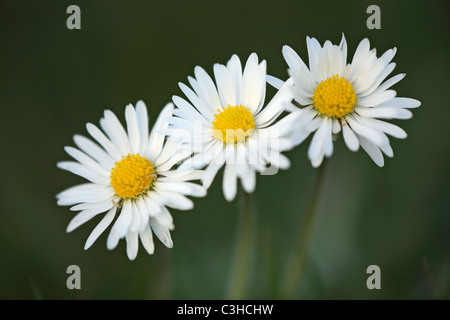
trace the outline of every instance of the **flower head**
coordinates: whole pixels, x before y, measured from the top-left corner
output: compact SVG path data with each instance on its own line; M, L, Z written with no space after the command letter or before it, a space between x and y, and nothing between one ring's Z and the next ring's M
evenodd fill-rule
M72 187L57 194L57 204L63 206L72 206L71 211L80 211L69 223L66 231L70 232L99 214L106 213L87 239L85 249L89 248L111 223L114 223L107 239L107 248L111 250L117 246L120 239L125 238L127 243L127 256L132 261L137 255L139 238L148 253L152 254L154 250L153 233L169 248L173 245L170 232L174 228L173 219L167 207L183 210L190 210L193 206L193 202L185 196L202 197L207 191L201 186L187 181L201 179L201 171L191 169L182 171L171 168L189 155L176 150L176 143L165 141L165 136L159 132L167 126L163 119L172 115L173 104L166 104L149 135L147 108L143 102L139 101L135 108L131 105L127 106L125 112L127 127L127 132L112 111L106 110L99 124L105 133L93 124L87 123L87 130L96 142L80 135L74 135L74 141L78 148L66 147L65 151L77 161L59 161L58 167L87 179L89 182Z
M363 39L358 46L351 63L347 65L347 45L344 35L339 45L333 45L330 41L326 41L322 47L316 39L307 37L307 42L309 61L309 69L293 49L287 46L283 46L283 55L289 67L288 71L293 81L293 100L300 105L302 115L296 126L298 143L302 141L315 131L308 152L308 157L314 167L318 167L322 162L324 157L330 157L333 152L333 139L342 131L344 140L348 148L352 151L357 151L361 146L379 167L384 165L383 153L390 158L394 155L387 135L402 139L407 137L406 132L399 127L379 119L408 119L412 117L412 112L407 109L420 106L420 102L416 99L396 97L396 92L388 88L404 78L405 74L396 75L385 81L386 77L394 70L395 63L391 62L396 52L396 48L390 49L378 58L375 49L370 49L369 39Z
M256 183L256 172L272 174L279 168L285 169L289 167L289 161L281 152L294 146L288 138L290 134L290 125L296 117L286 117L276 122L284 110L284 105L289 102L290 96L287 91L288 85L284 86L266 106L265 104L266 82L266 61L259 62L255 52L248 58L243 71L240 59L234 54L226 65L214 64L215 83L203 68L197 66L194 71L195 77L187 77L192 89L182 83L178 84L189 101L174 95L173 101L177 107L172 118L168 120L170 124L167 131L169 139L182 142L184 147L194 153L193 157L185 161L180 167L184 168L191 167L201 168L206 167L203 182L205 187L209 187L220 168L224 167L223 190L225 198L230 201L235 198L237 191L237 180L240 179L244 190L249 193L254 191Z

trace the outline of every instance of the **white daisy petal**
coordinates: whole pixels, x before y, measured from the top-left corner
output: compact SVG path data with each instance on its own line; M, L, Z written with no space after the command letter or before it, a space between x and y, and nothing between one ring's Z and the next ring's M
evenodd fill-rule
M202 197L206 196L206 189L200 185L188 182L159 182L159 181L155 183L155 187L165 190L179 193L185 195L195 196L198 197Z
M149 129L148 128L149 122L147 110L145 103L141 100L139 100L136 104L136 111L135 109L139 133L140 141L139 152L143 153L144 152L148 142L149 133Z
M241 62L237 55L233 55L229 61L228 60L227 67L228 69L232 78L233 84L235 89L235 93L236 101L241 101L242 97L242 80L243 82L242 67Z
M116 116L113 112L109 110L105 110L104 114L104 118L100 119L100 125L114 144L118 149L122 155L130 153L131 149L129 141L127 134L125 130Z
M134 201L131 202L132 212L132 219L130 223L129 231L132 233L137 233L139 230L141 226L141 215L139 209Z
M235 162L234 160L236 173L238 177L241 177L245 171L246 170L247 162L246 145L242 142L237 144L236 143Z
M205 104L194 91L184 84L180 82L179 85L180 88L186 96L200 113L202 115L210 121L215 118L214 117L213 115L215 111ZM195 80L189 77L190 81L191 82L195 81L194 83L197 84Z
M325 118L326 127L324 127L324 135L323 133L324 141L324 154L326 157L330 157L332 155L333 151L332 129L332 119L330 118Z
M305 124L304 125L304 129L309 131L312 132L313 132L319 128L322 122L322 117L316 115L314 118L312 118L310 122Z
M84 202L85 203L100 203L107 202L111 204L114 196L114 192L108 191L103 191L100 193L80 194L68 196L66 197L61 197L57 200L57 204L61 206L65 206L72 205Z
M302 67L303 68L307 71L307 67L306 65L297 53L290 47L286 45L282 47L282 53L284 58L290 69L291 69L295 72L299 71Z
M136 257L138 252L138 233L136 232L129 232L125 237L127 245L126 248L128 258L132 261L135 260Z
M209 188L211 185L219 169L223 167L223 163L210 163L206 168L202 179L203 185L205 188Z
M259 134L257 135L251 136L248 140L248 145L249 163L254 169L258 171L262 171L265 167L266 163L262 157L258 138Z
M367 153L375 163L376 164L380 167L384 167L384 159L382 154L380 150L377 146L367 139L362 136L359 136L359 141L361 146Z
M317 84L314 80L311 73L308 69L304 68L301 68L298 73L297 81L296 82L301 85L302 89L305 90L301 93L305 92L309 95L305 97L311 99L311 95L312 96L314 91Z
M268 154L262 156L265 157L267 161L267 163L270 163L271 168L272 166L276 168L285 169L283 170L289 169L290 165L290 162L288 158L282 154L277 152L276 150L270 150L272 151Z
M258 111L261 100L264 99L263 93L265 92L266 78L265 71L266 67L265 61L262 61L261 64L263 68L263 72L259 72L258 67L258 59L257 55L253 52L248 59L245 67L243 75L242 94L242 99L240 102L240 104L250 109L252 115Z
M145 228L146 225L148 225L150 215L148 211L147 207L145 203L144 197L140 197L135 200L135 204L136 204L138 210L136 211L139 213L140 219L140 225L138 229L139 232L142 232Z
M349 79L353 78L352 77L353 72L353 68L351 64L348 64L342 71L341 76L348 80Z
M285 138L289 139L290 144L290 148L282 149L280 147L280 150L285 151L287 151L299 145L309 136L311 132L307 130L303 129L304 130L295 129L297 130L292 130L291 133Z
M338 120L337 119L333 119L332 122L332 131L333 135L337 135L341 130L341 126Z
M149 192L143 199L148 212L149 216L154 216L158 215L161 211L161 208L163 202L164 204L164 199L160 197L158 198L156 192ZM154 201L156 200L154 199L159 199L159 201Z
M266 75L266 82L275 88L279 90L282 86L285 83L282 80L270 75Z
M167 125L166 118L170 117L172 113L174 107L172 103L168 103L163 109L157 119L152 129L149 137L147 146L146 150L144 154L147 157L151 159L155 159L161 152L163 148L164 140L165 136L159 132L168 126Z
M344 67L347 63L347 43L344 34L342 34L342 38L340 43L339 45L340 51L341 49L342 60L342 64Z
M182 210L190 210L192 209L194 205L192 201L188 198L177 192L170 191L161 189L162 188L158 188L157 191L158 195L164 198L165 204L167 206L175 209Z
M278 91L272 99L258 114L255 118L255 123L260 127L266 127L273 123L284 110L285 105L292 100L292 96L290 93L291 88L293 83L293 79L289 78L285 83L282 88Z
M323 149L320 149L319 153L315 158L311 159L311 164L314 168L318 168L322 163L323 162L324 154Z
M89 249L92 245L98 238L109 226L113 220L114 219L117 208L116 207L112 207L99 223L93 230L89 236L85 244L84 249L85 250Z
M159 168L159 166L170 160L170 159L178 153L178 148L180 144L180 142L170 141L166 141L164 148L160 150L162 151L156 151L158 152L158 156L151 159L154 159L154 165ZM158 171L162 171L164 170L158 169Z
M140 133L136 115L136 112L134 108L130 103L126 108L125 113L125 118L127 123L128 135L130 145L131 149L131 153L134 154L138 153L140 150Z
M153 231L158 238L166 247L171 248L173 247L173 244L169 229L161 224L156 217L151 219L150 220L150 224L152 228Z
M107 211L111 208L115 206L114 205L113 199L106 199L108 200L104 200L96 202L89 203L85 202L77 205L71 208L71 211L74 211L73 208L77 207L77 211L84 211L97 212L99 213Z
M69 171L86 179L94 183L101 184L105 184L109 183L109 177L106 177L98 174L87 168L81 164L76 162L68 161L62 161L57 163L57 167L64 170Z
M407 109L398 108L394 107L378 107L378 106L374 108L370 108L358 107L357 112L359 114L362 116L381 119L410 119L413 115L411 111Z
M421 102L415 99L409 98L395 97L394 99L384 102L378 105L377 104L377 108L385 107L404 108L416 108L420 106Z
M83 183L85 184L80 184L66 189L56 195L57 200L58 199L63 198L69 198L75 196L86 195L90 195L94 193L99 193L103 194L108 193L113 190L110 187L96 184L94 183Z
M370 48L370 44L369 40L365 37L359 44L356 50L351 63L353 66L358 67L362 64L363 64L366 58L369 53Z
M319 79L323 80L328 78L328 77L332 76L331 72L332 68L328 56L329 51L331 48L331 43L327 40L324 44L323 48L321 48L321 57L322 58L317 61L317 68L316 72Z
M89 139L81 135L75 134L74 137L74 141L78 148L100 164L104 168L112 168L114 165L114 161L111 156L95 143Z
M179 109L176 110L182 111L183 116L188 119L192 121L196 121L200 120L201 121L203 119L199 112L188 102L184 99L180 97L176 96L173 96L172 99L174 103Z
M119 242L120 238L117 233L113 233L111 230L107 238L107 242L106 245L108 250L112 250L116 248Z
M155 248L151 229L149 225L146 225L143 231L140 232L139 235L141 242L148 254L152 255L154 252L154 248Z
M342 128L343 136L345 142L347 146L350 150L354 152L358 151L359 147L359 141L357 137L353 131L348 125L344 125Z
M380 150L387 156L391 158L392 158L394 154L393 155L393 150L391 146L388 144L386 145L380 146Z
M291 77L294 81L294 85L292 89L292 93L293 99L301 105L309 105L313 103L313 101L311 98L314 85L309 85L307 78L305 75L307 73L302 70L298 73L293 73L289 68L288 72Z
M194 70L195 76L199 86L199 90L196 91L200 98L204 99L207 103L206 105L213 110L221 106L220 100L217 91L215 84L211 78L203 68L197 66Z
M387 50L380 58L380 60L382 60L387 64L393 59L397 51L397 50L394 46L394 48Z
M172 157L163 163L162 164L159 160L158 163L158 171L167 171L171 169L175 164L179 163L183 160L187 158L191 155L191 152L185 151L181 151L172 155Z
M267 62L264 60L259 64L257 72L259 76L260 82L260 93L259 102L256 109L253 114L255 114L259 113L263 107L265 102L266 90Z
M360 97L368 96L367 95L372 93L375 89L378 91L384 91L390 88L390 87L398 82L404 78L406 74L402 73L404 74L399 74L393 77L386 81L381 85L380 84L382 80L380 79L378 83L375 79L375 83L372 86L372 87L359 94Z
M377 76L373 81L372 85L368 88L363 91L358 91L357 93L360 98L365 97L373 93L373 94L382 92L386 90L387 88L380 86L380 85L384 80L395 68L396 64L395 63L391 63L384 67L384 68Z
M218 92L223 106L227 106L229 105L234 106L237 104L236 101L235 89L234 88L232 78L227 68L223 65L219 64L214 64L214 74L216 79Z
M361 70L359 70L360 74L353 82L354 84L354 88L357 95L361 98L362 96L360 93L364 92L369 89L373 85L377 78L377 77L385 68L384 62L380 61L381 60L376 60L375 54L372 54L374 62L371 66L365 68L364 72Z
M327 57L328 61L329 69L327 73L328 77L332 76L336 74L341 74L345 65L343 61L342 53L340 48L339 47L334 45L328 50L327 51Z
M237 176L235 171L234 164L226 164L225 166L223 182L223 191L225 198L227 201L231 201L235 198L237 191Z
M170 118L166 118L166 122L170 125L179 127L187 131L187 132L191 132L194 131L194 123L191 121L178 117L168 117ZM164 132L160 132L158 133L162 133Z
M387 144L388 142L386 137L379 131L364 124L359 122L365 121L364 120L364 118L360 118L357 120L353 118L355 117L348 117L346 118L353 131L359 135L364 137L376 145L381 146L379 145Z
M246 169L241 177L241 183L244 190L248 193L253 193L255 189L256 185L256 173L251 166L247 165Z
M101 175L107 177L109 177L110 173L105 169L97 162L79 150L75 148L68 146L64 148L66 152L70 155L82 165L88 169Z
M202 180L205 171L192 169L184 170L180 170L178 166L177 170L160 172L159 170L157 175L162 176L157 180L160 181L183 181Z
M112 159L116 161L120 160L121 156L120 152L118 150L114 144L94 125L90 123L89 122L86 126L87 130L92 137L100 144L111 157Z
M80 211L70 222L66 230L68 233L74 230L97 215L103 212L110 210L111 206L111 203L110 205L106 205L102 207L98 207L84 210Z
M82 202L70 208L71 211L80 211L82 210L95 208L106 205L110 205L111 207L118 203L120 199L118 196L114 195L113 197L97 202ZM105 211L107 210L106 208Z
M396 92L393 90L388 90L377 94L371 94L370 96L364 97L358 100L358 104L365 107L373 107L377 105L380 105L396 97Z
M124 237L126 237L125 236L129 230L131 222L132 222L133 216L132 204L130 200L126 200L128 201L123 201L122 205L122 209L120 213L118 218L114 224L111 231L112 234L116 234L119 238L120 239Z
M307 46L309 62L309 65L313 78L316 82L320 82L322 79L318 72L318 66L320 58L322 58L323 54L322 53L322 48L317 39L313 38L307 37Z
M172 216L166 207L162 206L161 208L161 212L157 215L155 217L161 225L169 229L169 230L173 230L175 228L173 222L173 218Z
M325 136L327 127L327 119L325 118L321 120L321 123L319 128L315 133L313 137L310 145L308 149L308 158L313 162L317 163L322 162L324 151Z
M366 118L367 124L372 127L376 129L386 133L396 138L400 139L404 139L407 137L407 133L401 128L395 125L382 121L375 119L370 118Z

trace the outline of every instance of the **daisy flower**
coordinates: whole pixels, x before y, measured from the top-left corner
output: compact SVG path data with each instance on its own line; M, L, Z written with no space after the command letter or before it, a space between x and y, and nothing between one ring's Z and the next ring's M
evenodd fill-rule
M152 255L154 251L153 233L170 249L173 245L170 232L174 228L173 219L167 207L183 210L193 209L193 202L185 196L205 197L206 191L202 186L187 181L201 179L201 172L197 170L173 170L172 167L188 155L176 151L177 145L173 142L165 142L165 136L159 132L167 126L163 119L172 115L174 106L171 102L165 106L149 135L147 108L143 102L138 101L135 109L131 104L126 107L125 114L127 126L127 132L112 111L106 110L99 124L105 133L91 123L87 123L87 130L96 142L80 135L74 135L74 142L79 149L72 147L65 147L65 151L77 161L63 161L56 164L60 169L67 170L88 180L89 182L72 187L57 194L57 205L70 206L72 211L79 211L68 225L66 232L70 232L99 214L106 213L87 239L84 249L88 249L105 230L113 223L112 227L107 239L107 247L110 251L117 246L120 239L125 238L128 258L132 260L136 259L140 239L145 250Z
M389 119L408 119L412 117L412 113L408 108L415 108L420 106L420 102L414 99L401 97L396 97L396 91L389 88L404 78L405 74L399 74L385 80L395 67L395 63L391 62L396 52L396 48L388 50L378 59L375 49L370 49L369 39L364 39L359 43L351 63L347 65L347 46L344 34L338 47L327 40L322 47L316 39L307 37L307 44L309 60L309 69L296 52L288 46L284 46L282 52L289 67L288 71L293 83L293 100L301 106L302 118L296 125L298 141L302 141L314 132L308 151L308 157L314 167L319 167L325 157L330 157L333 152L333 140L341 131L346 145L352 151L357 151L361 146L378 166L384 166L383 152L387 157L393 157L393 152L387 135L403 140L408 135L400 127L382 120Z
M287 85L282 87L269 103L265 106L266 80L266 61L258 62L258 56L254 53L249 56L243 71L240 59L234 54L226 65L215 64L213 69L215 78L215 83L203 68L198 66L194 69L195 77L187 77L192 89L183 83L179 83L179 87L188 99L173 95L173 101L177 107L168 122L170 123L167 134L171 140L181 141L186 149L190 149L193 153L192 157L184 162L180 167L185 168L192 166L198 169L206 167L203 179L203 185L208 188L219 170L224 166L223 187L224 196L229 202L235 198L237 191L237 180L240 179L244 190L248 193L254 192L256 181L256 171L265 174L274 174L279 168L287 169L291 163L281 152L294 147L289 138L291 125L295 117L285 117L275 123L284 110L284 104L290 102Z

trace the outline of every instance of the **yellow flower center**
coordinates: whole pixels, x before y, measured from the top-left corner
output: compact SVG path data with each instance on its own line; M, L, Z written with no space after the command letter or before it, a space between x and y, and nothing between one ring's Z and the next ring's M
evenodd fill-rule
M152 163L147 159L137 154L132 155L128 154L126 157L122 156L122 160L115 162L115 166L112 170L110 176L111 180L111 184L114 189L116 194L122 198L131 198L136 197L150 188L153 181L155 180L156 176Z
M346 78L335 75L321 82L316 88L313 95L314 106L322 115L337 118L341 118L353 111L357 98L355 91L351 83Z
M214 115L215 120L212 122L214 134L216 138L228 143L232 142L234 143L242 141L248 136L253 133L255 126L255 122L252 114L249 109L241 105L239 106L232 106L228 105L228 107L223 107L223 110L217 109L218 113Z

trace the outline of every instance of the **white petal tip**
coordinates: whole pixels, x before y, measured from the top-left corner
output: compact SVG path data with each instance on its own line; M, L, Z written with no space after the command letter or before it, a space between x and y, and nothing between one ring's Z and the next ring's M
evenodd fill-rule
M142 106L142 107L146 107L146 106L145 102L141 99L137 101L136 104L136 108Z
M311 161L311 165L315 168L316 168L320 167L321 163L322 165L323 159L317 160L318 159L314 159L312 160Z
M127 256L130 261L134 261L136 259L137 255L138 254L128 255L127 253Z
M231 202L235 199L235 195L233 196L234 195L230 195L224 194L225 200L229 202Z

